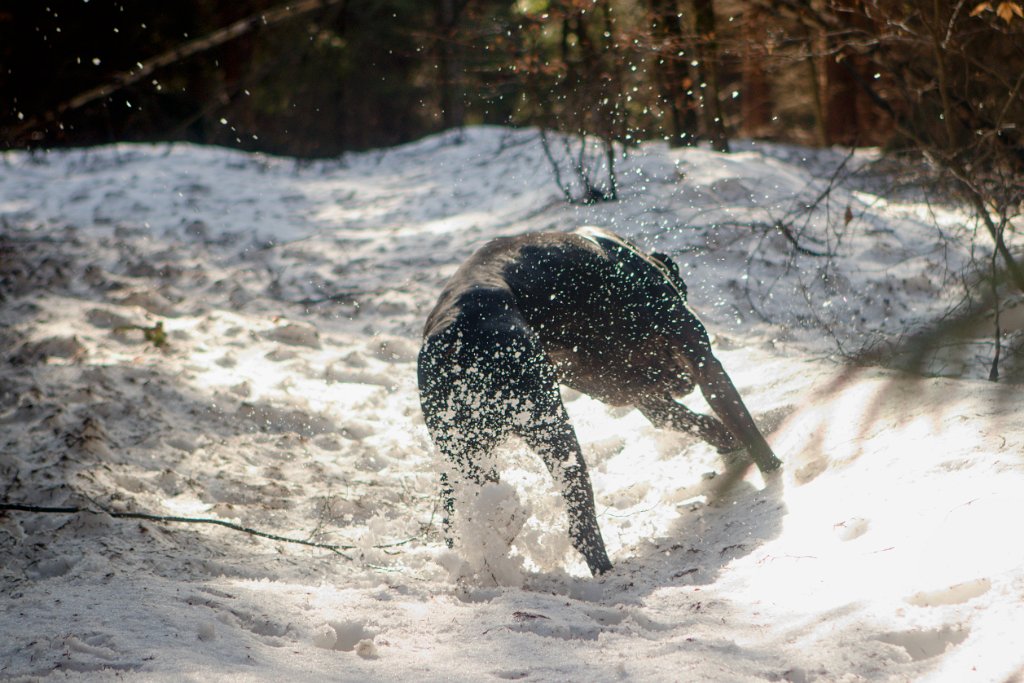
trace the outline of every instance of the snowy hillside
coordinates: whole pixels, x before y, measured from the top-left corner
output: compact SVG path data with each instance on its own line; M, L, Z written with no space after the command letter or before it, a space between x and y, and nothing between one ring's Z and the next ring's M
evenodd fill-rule
M0 165L0 503L94 510L73 514L0 511L0 677L18 679L268 680L1019 681L1024 677L1024 427L1021 392L987 382L989 329L934 368L949 377L922 379L876 368L846 369L835 357L912 329L958 302L960 274L972 256L965 214L929 203L869 168L875 156L748 143L733 155L649 145L633 151L619 168L620 202L570 207L555 185L536 132L476 127L391 150L310 163L185 145L122 146L49 153L4 153ZM721 359L785 467L768 481L685 435L655 430L637 411L612 409L569 390L563 395L591 467L601 526L615 570L594 580L568 543L564 510L539 460L516 442L500 453L503 484L484 493L528 519L507 555L449 552L440 541L436 459L420 415L414 369L421 325L447 277L475 248L496 235L598 224L675 258ZM212 524L167 523L107 515L101 511L215 519L287 538L340 546L336 551L264 538Z

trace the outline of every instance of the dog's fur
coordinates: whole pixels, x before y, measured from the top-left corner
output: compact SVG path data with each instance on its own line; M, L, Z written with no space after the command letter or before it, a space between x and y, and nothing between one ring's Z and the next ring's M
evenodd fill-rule
M781 466L755 424L726 372L712 353L704 326L687 306L686 287L674 263L662 254L648 255L617 235L597 228L583 228L571 233L536 233L491 241L470 257L451 278L426 322L418 369L422 408L431 436L452 467L441 475L445 512L445 536L450 546L455 484L462 480L480 483L497 480L497 472L481 469L487 454L508 435L520 435L541 457L567 500L570 539L595 575L611 568L596 518L592 489L580 447L560 398L560 383L614 406L635 405L655 426L694 432L723 452L745 447L762 472ZM689 394L696 384L720 419L694 413L673 399Z

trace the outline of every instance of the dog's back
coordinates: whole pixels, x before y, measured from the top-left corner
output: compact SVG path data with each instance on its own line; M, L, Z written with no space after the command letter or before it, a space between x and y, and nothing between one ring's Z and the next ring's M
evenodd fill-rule
M425 324L424 338L428 340L461 317L480 325L480 314L500 315L504 309L516 311L525 323L540 335L547 349L576 348L584 352L593 347L621 346L650 336L651 321L674 327L700 325L685 304L685 285L674 267L649 256L625 240L605 230L589 227L568 233L538 233L494 239L471 256L450 279Z

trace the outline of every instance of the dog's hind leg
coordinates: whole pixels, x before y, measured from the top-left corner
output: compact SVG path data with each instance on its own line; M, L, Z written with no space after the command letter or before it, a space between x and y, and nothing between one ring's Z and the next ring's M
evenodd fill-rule
M575 434L563 411L563 416L554 423L523 432L522 437L542 458L556 484L560 489L566 503L569 522L569 537L575 549L583 555L592 574L601 574L612 568L598 525L591 483L582 452Z
M566 501L569 524L569 536L573 545L583 556L592 574L600 574L612 569L598 524L591 482L580 446L562 402L552 373L549 386L542 390L534 392L531 398L533 402L531 419L516 432L539 454Z
M455 483L463 489L466 482L480 487L488 482L497 482L499 478L496 470L492 468L482 468L479 463L486 463L497 439L489 435L474 434L442 435L434 439L448 464L440 473L441 499L443 509L442 528L446 545L450 548L454 545L453 533L455 510Z
M498 481L490 456L494 446L509 432L501 423L500 416L489 410L488 392L480 373L472 373L470 381L459 369L460 359L452 359L460 345L452 342L462 337L452 331L427 340L419 353L418 374L421 403L424 419L432 440L445 461L440 477L443 514L442 526L446 545L452 548L456 489L467 483L479 486L489 481Z

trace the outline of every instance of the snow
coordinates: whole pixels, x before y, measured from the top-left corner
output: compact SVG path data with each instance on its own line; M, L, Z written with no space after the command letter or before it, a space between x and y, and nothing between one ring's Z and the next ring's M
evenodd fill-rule
M261 538L213 525L165 524L92 512L73 514L0 513L0 676L17 680L439 680L1008 681L1024 676L1024 495L1024 399L1017 390L984 381L992 351L988 330L935 362L943 377L922 378L880 368L843 366L834 359L837 341L848 350L912 329L959 301L958 279L973 255L966 211L932 202L870 170L877 153L828 151L744 142L733 155L649 144L631 151L619 168L621 202L568 206L554 183L535 131L481 127L439 135L400 148L311 163L188 145L128 145L45 153L6 152L0 161L0 349L0 477L3 502L216 518L286 537L351 546L336 552ZM600 522L615 570L595 580L568 544L564 508L540 461L517 442L497 454L502 478L470 501L487 521L453 551L440 540L436 458L420 414L414 374L420 328L445 280L471 251L497 234L601 224L677 260L722 361L785 467L766 479L686 435L655 430L635 410L613 409L566 389L564 397L591 468ZM763 228L782 218L803 247L832 257L795 254L784 235ZM160 320L168 336L161 348L143 337ZM815 204L838 169L834 191Z

